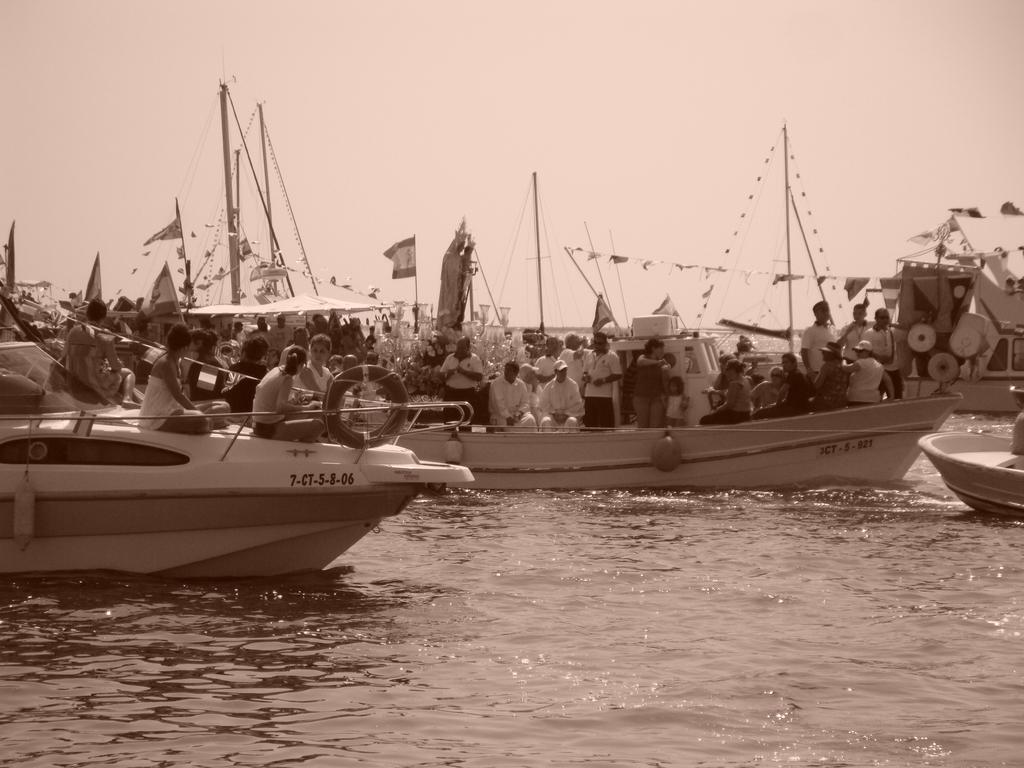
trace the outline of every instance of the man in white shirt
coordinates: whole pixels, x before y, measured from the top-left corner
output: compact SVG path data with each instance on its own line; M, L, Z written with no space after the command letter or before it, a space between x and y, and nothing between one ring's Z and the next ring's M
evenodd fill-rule
M582 379L586 355L586 351L582 346L582 339L574 333L568 333L565 338L565 347L559 355L559 359L565 361L568 367L568 377L576 382L580 386L581 395L586 394Z
M801 356L808 378L813 381L820 370L823 360L821 349L834 340L831 328L829 327L830 317L830 309L827 301L819 301L813 305L812 310L816 321L804 330L801 341Z
M579 419L583 417L585 409L578 385L567 374L567 364L559 359L554 365L555 379L547 384L542 391L540 399L540 410L542 414L540 426L541 431L564 430L576 431L579 427Z
M551 336L546 339L545 345L546 350L545 354L537 358L534 365L537 371L537 376L538 380L542 386L553 380L555 376L554 366L559 358L559 350L561 343L557 337Z
M875 322L873 326L864 332L863 339L872 343L873 357L880 362L891 380L894 399L902 399L904 387L898 351L898 346L903 337L903 332L892 328L889 311L884 307L880 307L875 312Z
M503 376L492 381L490 385L490 416L492 425L500 429L519 427L536 428L537 424L531 411L529 393L525 382L517 377L521 367L514 360L505 363Z
M467 401L474 407L475 414L479 413L480 409L477 400L477 390L484 377L482 360L471 349L471 340L464 336L457 339L455 351L446 358L440 369L440 373L444 384L444 399L450 401ZM473 423L477 423L475 415Z
M869 326L866 319L867 307L866 303L859 303L853 306L853 321L843 328L838 334L837 340L843 347L843 359L847 362L851 362L857 359L857 355L854 346L864 338L864 333L868 330Z
M583 383L586 388L584 423L589 428L611 429L615 427L614 405L612 399L614 382L622 379L622 370L618 355L610 351L609 341L606 334L599 331L593 335L593 349L587 357L584 364Z

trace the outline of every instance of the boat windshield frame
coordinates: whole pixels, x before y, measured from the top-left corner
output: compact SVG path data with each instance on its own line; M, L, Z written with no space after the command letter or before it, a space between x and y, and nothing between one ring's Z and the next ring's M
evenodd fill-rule
M76 411L94 411L115 407L114 403L104 398L85 384L72 377L64 366L33 342L11 342L0 344L0 415L51 414ZM25 379L38 386L42 391L34 391Z

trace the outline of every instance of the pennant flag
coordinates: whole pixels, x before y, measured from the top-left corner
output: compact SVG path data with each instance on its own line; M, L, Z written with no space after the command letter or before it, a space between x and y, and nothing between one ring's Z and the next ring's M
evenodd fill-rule
M97 252L92 269L84 295L84 300L86 303L94 299L98 299L102 300L102 291L100 267L100 259L99 252Z
M5 281L8 291L12 293L15 291L15 247L14 242L15 222L12 221L7 245Z
M197 388L209 392L215 392L218 379L219 369L213 366L202 364L196 379Z
M706 301L708 299L709 299L713 291L713 286L707 289L703 294L702 292L702 299Z
M610 262L615 264L619 264L629 261L628 257L621 256L615 255L611 255L609 258Z
M984 218L977 207L970 207L968 208L950 208L949 211L955 215L967 216L973 218Z
M673 301L667 293L665 298L657 308L651 313L657 315L679 316L679 314L675 307Z
M166 315L180 315L180 308L170 269L166 262L157 278L149 297L143 304L142 311L150 318Z
M854 297L864 289L870 280L870 278L858 277L848 277L845 282L845 289L849 300L852 301Z
M169 240L182 238L182 233L179 218L176 217L175 220L146 240L142 245L145 246L157 241L164 240Z
M897 305L900 291L901 280L898 276L894 278L879 278L881 288L884 302L887 309L891 311L895 309Z
M393 264L392 279L408 278L416 276L415 236L395 243L383 253Z
M1024 211L1022 211L1013 203L1009 201L1003 203L1000 209L1000 213L1006 215L1024 215Z
M254 255L254 252L247 238L243 237L239 244L239 254L238 252L239 259L243 261L247 258Z
M592 332L595 333L600 330L603 326L612 321L613 317L610 309L603 297L603 295L599 294L597 300L594 319L592 325Z
M772 285L776 285L780 282L785 282L803 279L803 275L784 274L775 275L773 279Z

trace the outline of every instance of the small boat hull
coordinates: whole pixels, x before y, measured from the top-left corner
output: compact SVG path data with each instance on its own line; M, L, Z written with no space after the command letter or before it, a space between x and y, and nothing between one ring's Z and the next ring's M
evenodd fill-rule
M944 395L786 418L751 422L739 425L652 430L587 431L572 433L542 432L459 432L457 446L451 446L452 432L412 432L401 436L398 441L424 459L459 461L470 469L475 479L465 486L482 489L727 488L806 486L845 483L888 483L900 481L919 454L917 440L923 434L937 430L960 401L957 395ZM677 445L681 456L667 465L655 455L667 433Z
M919 442L921 449L938 471L947 487L965 504L978 512L1024 518L1024 457L1011 453L1011 437L971 433L947 432L923 436Z

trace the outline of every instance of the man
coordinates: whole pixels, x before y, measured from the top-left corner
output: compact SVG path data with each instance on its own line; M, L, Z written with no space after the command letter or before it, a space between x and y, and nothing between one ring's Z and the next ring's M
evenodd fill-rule
M613 402L613 383L623 378L621 364L617 355L611 352L607 335L599 331L593 336L593 349L584 362L583 382L586 387L584 423L589 428L611 429L615 427L615 420Z
M810 399L813 394L813 388L807 377L799 370L796 356L789 351L781 355L781 362L785 379L780 391L778 400L775 405L760 409L752 415L755 420L791 416L810 412Z
M465 335L457 339L455 351L447 356L441 367L441 376L444 383L444 399L450 401L468 401L477 411L477 387L484 377L484 369L481 359L471 351L471 340Z
M555 372L554 368L555 364L559 358L559 351L561 344L560 340L555 336L550 336L546 338L545 347L545 354L537 358L534 365L537 370L537 378L541 385L544 386L555 378Z
M834 340L830 324L830 309L827 301L819 301L812 306L815 322L804 330L801 340L801 356L807 376L813 381L821 367L823 359L821 348L826 346L830 342Z
M583 347L581 338L576 333L568 333L565 338L565 348L559 353L559 359L565 361L568 367L568 377L576 382L580 386L581 396L584 392L582 377L586 355L586 351Z
M584 414L585 410L578 386L567 374L568 367L565 361L559 360L554 364L555 378L543 388L540 399L540 410L542 414L540 426L541 431L566 430L578 430L579 420Z
M874 316L875 320L874 325L865 331L863 339L872 343L873 357L881 363L892 384L893 399L902 399L904 389L898 350L898 346L903 336L902 331L898 331L892 328L889 311L884 307L880 307L876 311Z
M271 365L277 365L282 351L291 343L291 334L286 327L286 317L283 313L276 316L276 327L267 331L268 351L267 358Z
M864 338L864 334L869 327L866 319L867 309L867 303L858 303L853 308L853 321L843 328L838 335L838 341L842 347L844 360L849 363L855 361L857 357L854 346Z
M514 361L507 361L504 367L503 376L492 381L490 385L490 416L491 424L500 429L506 429L512 427L521 427L536 428L537 422L530 409L530 398L526 383L518 377L520 370L519 364Z

